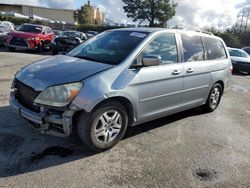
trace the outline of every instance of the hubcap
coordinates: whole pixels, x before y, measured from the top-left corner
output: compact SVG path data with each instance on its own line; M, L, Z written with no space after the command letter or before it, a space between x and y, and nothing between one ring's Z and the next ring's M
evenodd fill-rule
M122 126L122 118L120 114L120 113L115 110L111 110L102 114L95 125L95 137L96 141L102 144L106 144L112 142L119 134L121 130Z
M220 89L216 87L212 92L210 99L210 104L212 108L216 108L218 104L220 97Z

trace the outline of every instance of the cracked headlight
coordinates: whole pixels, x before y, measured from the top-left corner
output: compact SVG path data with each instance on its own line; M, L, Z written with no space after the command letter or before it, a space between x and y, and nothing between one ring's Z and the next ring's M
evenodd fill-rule
M81 82L76 82L78 83L74 83L61 85L50 87L41 92L35 100L34 102L38 104L41 104L49 106L59 107L63 107L67 105L77 96L81 89L82 89L83 85Z

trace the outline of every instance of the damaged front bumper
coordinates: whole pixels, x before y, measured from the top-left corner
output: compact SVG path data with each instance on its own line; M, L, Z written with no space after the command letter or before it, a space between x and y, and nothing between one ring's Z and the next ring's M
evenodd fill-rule
M75 110L71 110L71 109L65 111L60 114L51 112L47 109L45 109L39 113L34 112L28 109L22 105L16 100L14 91L10 95L10 97L9 102L12 107L14 110L16 112L22 117L31 123L32 127L42 134L46 134L61 137L67 137L71 135L72 133L72 121L73 117L76 112Z

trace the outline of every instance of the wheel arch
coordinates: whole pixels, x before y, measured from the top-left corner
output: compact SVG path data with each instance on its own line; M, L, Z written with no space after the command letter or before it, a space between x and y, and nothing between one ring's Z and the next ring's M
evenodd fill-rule
M225 86L223 81L221 80L217 80L219 81L215 82L214 86L216 84L220 84L222 88L222 93L224 93L224 88Z
M127 112L128 117L129 121L129 124L127 125L131 126L133 123L135 118L135 114L134 107L131 101L127 98L123 96L113 96L108 98L107 98L103 100L97 104L93 107L92 111L99 107L100 106L105 103L108 103L110 101L114 101L118 102L123 105Z

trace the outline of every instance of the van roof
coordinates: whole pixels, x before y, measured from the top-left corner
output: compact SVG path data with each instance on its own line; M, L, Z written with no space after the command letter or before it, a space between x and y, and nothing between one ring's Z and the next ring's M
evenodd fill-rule
M152 33L154 32L161 31L178 32L183 33L187 32L191 32L201 35L201 34L205 36L210 36L208 37L215 36L212 33L204 31L197 31L181 29L175 29L159 28L143 27L141 28L125 28L113 29L116 30L121 31L142 32Z

